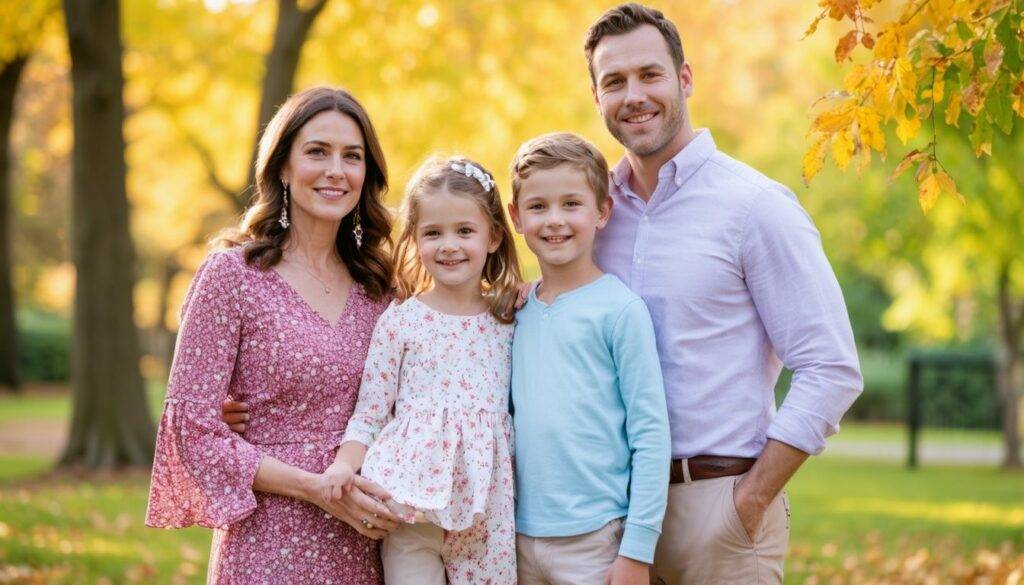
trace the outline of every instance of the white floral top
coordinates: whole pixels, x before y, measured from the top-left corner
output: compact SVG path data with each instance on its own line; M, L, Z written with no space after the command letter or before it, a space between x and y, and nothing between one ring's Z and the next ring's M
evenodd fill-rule
M509 404L513 326L500 323L488 313L471 316L455 316L436 311L414 297L400 304L394 303L383 312L373 333L356 408L348 424L343 441L357 441L369 446L361 474L388 490L396 502L423 511L427 519L447 530L465 530L480 521L488 509L511 509L514 482L512 458L513 432ZM488 502L488 497L499 497L509 502Z

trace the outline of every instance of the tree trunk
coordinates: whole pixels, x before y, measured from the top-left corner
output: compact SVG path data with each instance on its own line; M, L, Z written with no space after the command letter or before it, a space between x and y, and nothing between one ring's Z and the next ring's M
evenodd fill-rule
M1003 467L1009 469L1022 469L1020 406L1021 390L1024 386L1024 356L1021 351L1022 339L1024 335L1024 306L1016 302L1011 292L1010 271L1013 260L1005 260L1001 266L998 277L998 296L1000 335L1000 351L997 381L1002 407L1002 427L1004 438L1005 453Z
M21 74L28 59L28 55L19 55L9 62L0 67L0 390L15 391L21 387L18 366L17 331L14 310L15 303L11 271L12 261L9 212L10 208L10 172L9 149L15 97Z
M265 61L265 72L262 85L256 134L252 151L252 157L246 185L237 198L238 209L242 210L246 207L255 182L255 164L259 142L263 129L270 120L278 107L284 102L292 90L303 45L315 20L326 4L328 0L319 0L304 11L298 5L298 0L279 0L278 5L279 9L272 48Z
M148 412L139 365L139 345L133 318L133 250L129 228L129 209L125 184L123 79L119 5L118 0L64 0L63 5L72 65L74 142L72 162L72 253L77 273L71 358L74 409L69 439L60 463L95 468L109 468L151 464L155 431Z

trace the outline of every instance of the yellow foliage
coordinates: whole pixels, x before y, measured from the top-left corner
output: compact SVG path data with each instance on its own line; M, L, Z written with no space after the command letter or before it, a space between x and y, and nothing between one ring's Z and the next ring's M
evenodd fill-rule
M813 178L823 167L826 154L825 148L828 142L826 137L819 137L804 155L802 163L802 176L805 184L808 184Z
M919 200L925 212L931 209L941 191L960 197L952 178L940 168L935 127L939 121L958 129L963 112L971 116L971 141L977 155L991 155L993 128L1010 134L1015 118L1024 117L1024 69L1020 38L1024 31L1023 4L1004 0L893 0L856 4L852 11L848 0L819 0L820 11L807 34L813 34L822 18L851 22L853 29L836 40L835 59L843 67L859 43L871 54L870 62L851 65L841 84L849 103L856 103L857 125L852 150L844 136L848 129L838 107L819 115L810 125L808 155L804 160L805 179L821 170L813 165L823 139L832 143L832 161L842 170L848 166L851 154L862 145L886 154L883 129L892 128L904 146L917 137L926 119L933 130L928 148L913 150L915 160L926 159L929 172L917 174ZM879 120L867 130L869 116L860 112L869 112ZM904 155L895 176L906 168L908 154ZM858 169L863 169L872 156L863 154ZM876 6L870 17L866 13L870 6ZM927 101L919 105L918 95Z
M845 170L849 164L855 151L855 146L851 130L847 129L835 135L831 144L831 153L834 161L841 170Z
M938 198L941 188L940 184L935 174L929 172L919 184L918 194L921 207L924 213L928 213L934 206Z
M921 120L915 116L906 117L902 112L895 118L897 126L896 130L897 136L903 144L907 144L907 142L916 136L921 126Z

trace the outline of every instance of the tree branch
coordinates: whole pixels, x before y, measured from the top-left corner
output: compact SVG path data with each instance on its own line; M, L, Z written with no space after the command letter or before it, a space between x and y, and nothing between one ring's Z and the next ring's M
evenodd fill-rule
M205 169L208 181L217 191L225 197L234 209L241 211L243 208L240 204L239 190L231 187L224 182L219 176L216 169L216 163L211 151L208 149L196 135L187 129L179 128L187 142L194 149Z

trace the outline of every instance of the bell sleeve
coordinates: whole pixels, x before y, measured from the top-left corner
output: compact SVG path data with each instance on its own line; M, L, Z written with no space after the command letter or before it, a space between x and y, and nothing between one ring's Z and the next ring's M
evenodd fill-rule
M181 324L157 437L146 521L150 527L179 528L196 525L212 528L225 526L247 517L257 506L252 484L262 458L258 449L235 433L220 419L221 405L227 396L240 345L242 313L240 295L244 268L240 256L229 251L210 255L197 272L182 308Z

